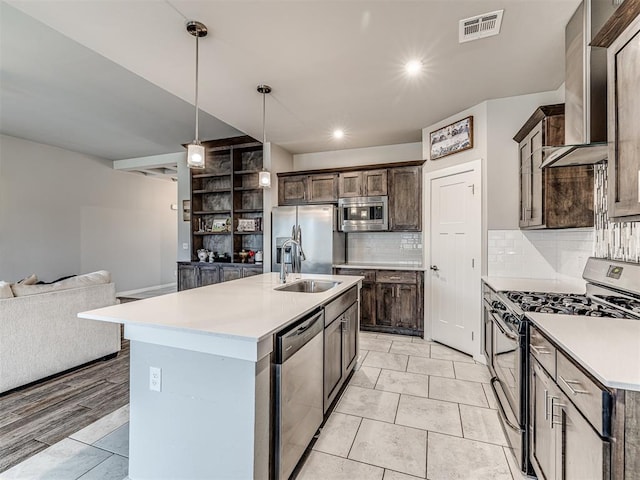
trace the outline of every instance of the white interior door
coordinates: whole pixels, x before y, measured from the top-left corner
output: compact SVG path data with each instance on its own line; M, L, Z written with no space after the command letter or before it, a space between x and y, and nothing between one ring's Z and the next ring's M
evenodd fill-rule
M475 355L480 337L479 297L480 293L481 249L481 216L480 173L475 170L430 179L431 217L430 226L431 242L431 317L432 339L471 355Z

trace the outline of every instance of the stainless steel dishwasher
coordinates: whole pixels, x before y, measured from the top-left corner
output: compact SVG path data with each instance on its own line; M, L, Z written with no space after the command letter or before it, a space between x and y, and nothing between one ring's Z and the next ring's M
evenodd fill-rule
M324 310L319 310L302 319L276 336L276 395L275 424L275 473L278 480L288 479L323 421L323 344Z

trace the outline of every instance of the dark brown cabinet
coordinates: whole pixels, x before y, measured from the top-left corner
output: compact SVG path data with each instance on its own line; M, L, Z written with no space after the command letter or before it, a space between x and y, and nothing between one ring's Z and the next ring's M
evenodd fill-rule
M358 345L358 314L357 289L354 287L325 306L324 355L324 407L325 413L337 395L355 364Z
M423 286L423 271L399 271L364 269L360 270L343 268L334 270L336 274L364 276L360 297L360 329L364 331L374 331L388 333L400 333L414 335L422 335L424 331L423 306L424 299Z
M221 264L202 262L178 262L178 291L190 289L246 277L256 275L263 273L263 265L231 264Z
M422 170L420 166L392 168L388 169L389 222L389 231L421 231L422 209Z
M378 170L370 170L339 173L339 197L344 198L366 196L382 196L387 195L387 169L380 169Z
M519 146L520 192L519 225L521 229L540 228L569 228L594 226L594 178L592 165L540 169L546 155L544 147L564 145L564 104L540 106L514 137Z
M338 178L337 174L304 174L302 175L295 175L279 176L278 181L278 201L279 205L293 205L319 203L333 203L337 202L338 194Z
M640 67L640 15L611 43L607 50L608 64L608 133L609 146L608 167L608 206L609 216L618 221L640 221Z

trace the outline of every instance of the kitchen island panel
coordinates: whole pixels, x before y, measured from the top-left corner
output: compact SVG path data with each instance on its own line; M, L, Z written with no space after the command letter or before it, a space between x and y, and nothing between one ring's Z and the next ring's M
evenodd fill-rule
M129 477L133 479L216 478L268 478L269 462L269 424L270 366L269 357L264 357L259 363L136 341L131 341L131 373L130 454ZM151 391L149 387L149 367L161 368L161 392Z

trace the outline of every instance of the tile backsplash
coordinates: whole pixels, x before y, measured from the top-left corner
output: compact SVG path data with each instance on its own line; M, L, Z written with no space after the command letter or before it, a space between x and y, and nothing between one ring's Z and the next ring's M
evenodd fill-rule
M369 263L391 263L405 265L422 266L422 233L378 232L364 232L347 234L347 261L354 264Z
M546 278L547 279L567 277L581 278L587 258L592 255L594 240L594 229L571 229L569 230L541 230L533 231L511 230L488 230L488 275L506 277Z
M605 258L640 263L640 222L621 222L613 223L608 220L607 199L607 170L606 165L595 165L595 256Z

